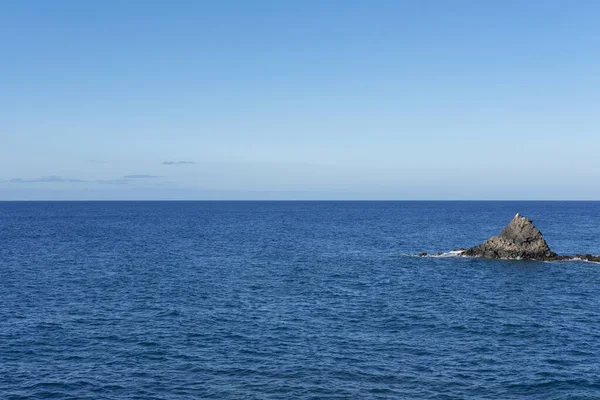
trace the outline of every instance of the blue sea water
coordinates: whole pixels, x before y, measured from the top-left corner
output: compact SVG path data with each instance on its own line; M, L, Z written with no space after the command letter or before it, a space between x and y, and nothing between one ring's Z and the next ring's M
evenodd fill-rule
M0 399L600 399L600 264L581 262L554 262L508 261L461 258L418 258L410 254L441 251L474 245L495 234L518 212L532 219L557 253L600 253L600 203L592 202L1 202L0 207Z

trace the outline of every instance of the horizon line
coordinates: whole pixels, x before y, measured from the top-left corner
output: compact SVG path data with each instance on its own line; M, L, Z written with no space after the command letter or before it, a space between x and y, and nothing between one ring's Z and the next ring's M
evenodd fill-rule
M0 199L0 203L17 202L113 202L600 202L600 199L88 199L84 200L80 199L24 199L10 200Z

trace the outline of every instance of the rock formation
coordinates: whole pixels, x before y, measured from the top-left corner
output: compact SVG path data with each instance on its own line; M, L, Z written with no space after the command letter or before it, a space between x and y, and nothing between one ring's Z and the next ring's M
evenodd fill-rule
M447 254L488 258L503 259L517 259L547 261L576 260L588 261L600 263L600 256L588 254L580 254L573 256L562 256L551 251L542 234L533 224L532 221L518 214L517 214L498 236L494 236L477 246L466 249L462 249L447 253L439 253L435 255ZM428 253L422 253L418 256L428 256Z
M510 223L504 228L500 234L489 239L477 246L467 249L463 254L469 256L477 256L488 258L523 259L538 260L556 260L560 257L550 249L543 237L542 233L533 225L532 221L517 213Z

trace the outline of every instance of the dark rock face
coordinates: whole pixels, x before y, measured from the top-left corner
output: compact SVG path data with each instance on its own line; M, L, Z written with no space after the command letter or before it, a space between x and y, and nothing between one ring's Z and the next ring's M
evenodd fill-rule
M518 214L517 214L509 224L504 228L500 234L489 239L477 246L468 249L464 251L463 255L470 256L475 256L487 258L522 259L550 261L563 259L564 258L551 251L539 230L533 225L532 221Z

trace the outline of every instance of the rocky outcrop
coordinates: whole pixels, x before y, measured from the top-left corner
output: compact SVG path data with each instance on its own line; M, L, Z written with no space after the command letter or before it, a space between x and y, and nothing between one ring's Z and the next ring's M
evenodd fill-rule
M442 253L432 254L422 253L418 256L444 256L453 255L500 259L517 259L547 261L576 260L600 263L600 256L588 254L580 254L573 256L564 256L556 254L551 250L543 237L542 233L533 225L532 221L518 214L517 214L498 236L494 236L477 246L466 249L455 250L448 253Z
M542 234L533 224L532 221L517 213L510 223L504 228L500 234L489 239L477 246L465 250L463 254L467 256L477 256L487 258L520 259L539 260L549 261L562 258L552 251L551 251Z

